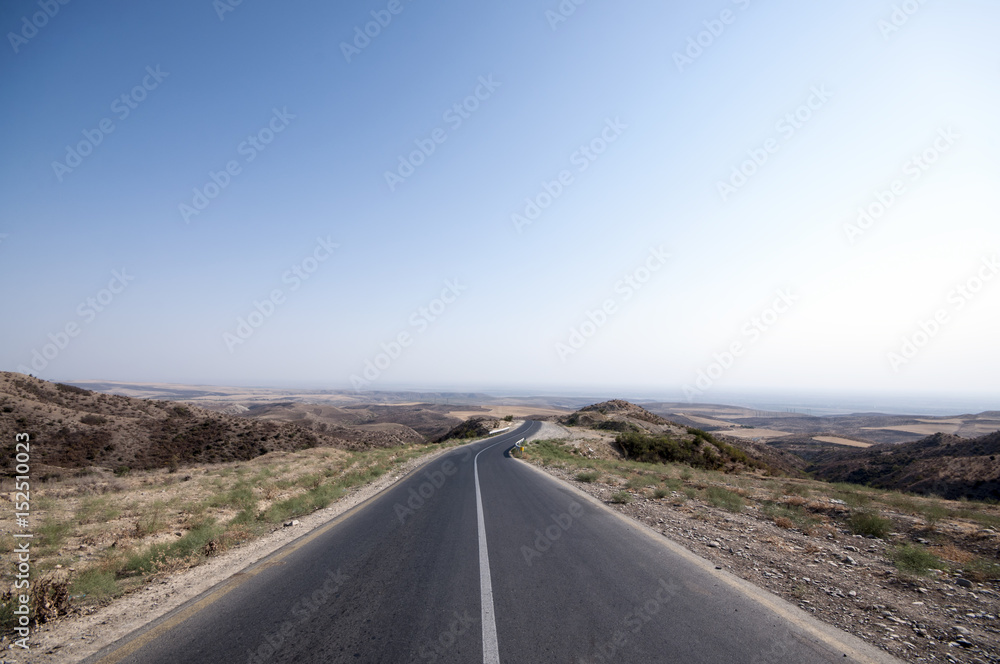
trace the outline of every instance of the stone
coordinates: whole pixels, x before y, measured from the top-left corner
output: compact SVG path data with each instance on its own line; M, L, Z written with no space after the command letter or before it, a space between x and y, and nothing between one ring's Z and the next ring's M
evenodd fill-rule
M958 586L965 588L972 588L973 586L972 582L966 579L962 578L958 578L955 582Z

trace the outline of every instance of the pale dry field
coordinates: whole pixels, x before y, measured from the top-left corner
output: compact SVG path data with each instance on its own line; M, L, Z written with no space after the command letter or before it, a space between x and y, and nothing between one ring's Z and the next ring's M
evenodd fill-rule
M861 427L865 430L886 430L897 431L922 435L932 435L939 432L949 434L953 434L957 432L961 426L956 424L946 424L936 423L934 424L922 424L902 425L879 427Z
M448 412L449 416L465 419L472 417L491 417L501 419L509 415L515 418L525 418L555 416L564 416L569 414L573 411L563 409L523 406L496 406L494 407L484 407L484 410L457 410Z
M834 436L814 436L813 440L820 442L855 447L866 448L871 446L871 443L867 443Z

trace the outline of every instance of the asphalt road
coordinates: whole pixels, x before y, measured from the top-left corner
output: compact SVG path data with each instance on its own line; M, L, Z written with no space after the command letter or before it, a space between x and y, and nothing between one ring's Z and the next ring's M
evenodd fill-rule
M144 664L185 662L406 663L532 663L757 662L765 664L896 660L842 632L821 625L797 609L748 586L601 505L508 455L508 448L540 426L530 422L519 429L448 452L340 518L94 656L87 662Z

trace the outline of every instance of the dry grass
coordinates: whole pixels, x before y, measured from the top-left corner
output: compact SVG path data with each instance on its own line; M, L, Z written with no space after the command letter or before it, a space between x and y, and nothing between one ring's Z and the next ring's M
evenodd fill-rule
M410 446L351 453L333 448L316 448L292 452L274 452L249 461L186 467L173 474L170 470L132 471L121 478L106 470L55 473L46 481L35 481L32 492L36 547L33 551L33 571L56 591L68 591L65 608L105 602L149 581L153 577L199 564L202 560L267 532L283 520L322 508L353 487L371 482L394 467L439 447ZM0 569L0 591L13 587L13 567ZM14 542L9 534L0 537L0 550L11 551ZM10 479L0 480L0 491L13 491Z

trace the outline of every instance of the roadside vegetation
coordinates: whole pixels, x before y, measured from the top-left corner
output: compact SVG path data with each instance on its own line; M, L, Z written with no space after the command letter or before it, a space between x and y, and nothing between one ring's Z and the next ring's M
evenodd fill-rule
M610 486L609 502L625 505L641 500L654 500L676 505L691 505L690 501L729 513L748 513L786 529L797 530L810 535L840 532L884 540L890 547L890 559L901 575L919 577L935 570L957 574L974 581L1000 579L1000 552L978 533L989 533L1000 529L1000 509L995 502L953 501L843 483L830 483L819 480L773 477L754 467L740 472L723 472L704 462L705 456L692 453L697 447L678 449L676 443L625 433L615 440L629 451L629 459L595 459L565 440L543 440L530 443L519 456L530 461L567 470L579 482L590 484L600 482ZM700 446L713 443L704 438Z
M332 448L316 448L292 452L274 452L249 461L121 473L93 468L68 471L65 475L37 481L32 488L35 537L32 554L34 623L43 623L69 613L109 601L166 574L194 566L230 548L275 530L290 520L328 506L354 488L368 483L410 460L441 448L412 445L353 452ZM14 622L12 595L9 590L0 597L0 630L8 633ZM0 588L12 588L14 568L0 570ZM11 534L0 535L0 552L10 553L15 545ZM11 480L0 480L0 491L12 491Z

